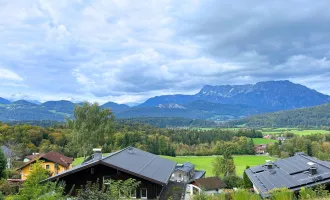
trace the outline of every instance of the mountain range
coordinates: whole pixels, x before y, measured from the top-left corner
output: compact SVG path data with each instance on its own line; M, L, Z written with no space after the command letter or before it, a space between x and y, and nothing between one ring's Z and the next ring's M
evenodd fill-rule
M193 95L181 95L183 94L157 96L149 99L138 106L130 107L124 104L118 104L113 102L109 102L102 105L102 108L111 108L117 118L157 117L178 117L194 119L206 119L216 121L222 121L240 118L257 114L285 110L315 106L330 102L330 96L321 93L306 87L302 85L293 83L289 81L268 81L254 84L240 85L219 85L215 86L207 85L202 88L199 92ZM21 100L12 102L4 98L0 98L0 121L40 120L45 120L62 121L67 117L71 118L73 115L73 110L77 104L70 101L63 100L59 101L49 101L39 104L32 101Z

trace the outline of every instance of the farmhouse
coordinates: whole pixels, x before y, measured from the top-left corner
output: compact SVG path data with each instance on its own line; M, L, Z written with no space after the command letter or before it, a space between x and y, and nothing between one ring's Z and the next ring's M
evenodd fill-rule
M146 199L156 199L161 197L163 190L168 184L172 173L177 163L161 157L132 147L128 147L104 157L102 155L101 149L94 149L94 154L87 159L83 164L49 178L44 181L64 181L66 185L65 192L67 193L72 189L74 195L76 190L78 190L89 181L94 182L98 180L100 185L105 184L109 184L109 181L114 180L126 180L131 178L141 182L136 191L131 193L131 198Z
M189 162L187 162L183 164L177 164L171 177L171 181L181 182L185 183L189 183L197 179L205 177L206 171L199 170L195 170L195 166L191 163Z
M255 148L255 153L258 154L265 154L266 152L267 145L266 144L262 144L260 145L255 145L255 146L254 150Z
M270 196L269 191L275 188L281 188L285 187L297 192L303 187L312 187L321 184L330 184L330 162L321 161L311 157L303 153L297 153L293 156L288 158L278 160L273 162L269 162L264 165L249 168L245 171L247 175L253 184L255 192L266 198Z
M73 158L67 157L57 152L52 151L45 154L37 154L30 156L28 156L29 161L24 164L24 165L17 170L21 170L21 178L22 180L26 180L27 176L30 174L30 170L31 164L35 163L38 160L44 161L41 164L44 168L52 172L52 176L65 171L66 170L70 169L72 166Z

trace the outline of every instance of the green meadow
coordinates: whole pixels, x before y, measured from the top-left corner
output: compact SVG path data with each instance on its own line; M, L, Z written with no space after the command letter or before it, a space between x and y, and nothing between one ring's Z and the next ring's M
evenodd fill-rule
M281 134L287 132L288 132L299 135L303 135L320 134L330 134L330 131L327 130L315 129L306 130L294 128L277 128L275 129L265 128L260 130L264 135L269 134Z
M270 139L258 138L254 138L252 139L255 145L263 144L267 144L274 143L277 141L275 140Z

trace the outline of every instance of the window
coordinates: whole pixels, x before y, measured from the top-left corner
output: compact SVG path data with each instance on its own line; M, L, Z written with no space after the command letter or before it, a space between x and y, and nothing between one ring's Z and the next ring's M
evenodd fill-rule
M94 174L95 172L94 168L91 168L91 174Z
M141 195L141 199L147 199L147 189L145 188L141 188L140 191Z
M130 193L130 198L136 198L136 190L132 190Z
M103 176L103 184L106 185L110 185L111 183L111 177L109 176Z
M48 170L50 169L50 165L48 163L46 166L47 171Z

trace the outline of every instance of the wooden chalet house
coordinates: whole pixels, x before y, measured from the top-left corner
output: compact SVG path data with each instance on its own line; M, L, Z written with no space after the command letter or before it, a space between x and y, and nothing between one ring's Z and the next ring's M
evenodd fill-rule
M168 184L176 164L175 162L169 160L133 147L129 147L110 154L108 156L102 157L101 149L94 149L94 154L80 165L49 178L44 181L64 181L66 185L65 192L67 193L71 191L77 191L78 190L89 181L95 182L99 179L99 184L109 184L111 188L111 180L126 180L131 178L141 182L136 191L131 193L131 198L144 199L159 199L161 196L164 189ZM75 196L74 192L71 194Z

